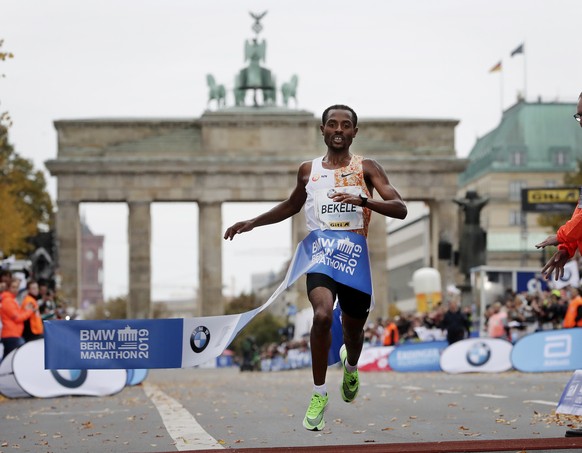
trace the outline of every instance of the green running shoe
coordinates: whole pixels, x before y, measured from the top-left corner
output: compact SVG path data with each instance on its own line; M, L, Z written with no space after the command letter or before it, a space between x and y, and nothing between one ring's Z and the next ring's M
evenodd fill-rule
M326 409L328 402L328 396L323 396L315 392L311 398L310 404L307 410L305 417L303 421L303 425L306 429L314 431L319 431L323 429L325 425L324 417L324 413Z
M357 370L352 372L348 372L346 368L347 356L347 350L344 344L340 349L340 357L344 373L342 383L340 387L340 392L343 400L348 403L354 401L358 393L359 389L359 375Z

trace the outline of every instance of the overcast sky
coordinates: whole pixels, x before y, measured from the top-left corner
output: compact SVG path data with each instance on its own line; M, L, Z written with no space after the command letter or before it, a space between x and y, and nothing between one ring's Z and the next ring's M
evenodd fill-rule
M518 92L526 90L527 100L575 102L582 88L582 61L579 50L582 3L578 0L431 0L315 1L297 0L290 2L226 0L201 1L189 0L0 0L0 39L4 39L3 49L13 52L16 58L0 64L0 111L9 111L14 121L10 137L18 153L33 160L42 169L46 160L56 158L57 148L53 121L61 119L142 117L197 118L205 111L208 93L205 75L210 73L230 90L235 73L244 66L244 41L253 37L249 12L267 12L261 37L267 40L266 66L273 71L280 85L294 74L299 75L298 107L319 114L328 105L339 102L351 105L361 117L453 118L461 121L456 131L457 155L466 156L477 139L498 125L502 110L514 104ZM197 285L197 210L194 204L179 207L157 204L153 208L153 298L190 296ZM241 236L223 249L224 281L228 291L249 290L251 273L279 268L290 256L288 223ZM108 298L127 292L126 208L122 206L83 205L82 211L94 233L106 235L105 291ZM224 206L224 226L264 209L265 205L241 207ZM525 52L510 59L510 52L525 42ZM488 72L500 60L503 66L502 72ZM56 182L50 177L50 194L56 195Z

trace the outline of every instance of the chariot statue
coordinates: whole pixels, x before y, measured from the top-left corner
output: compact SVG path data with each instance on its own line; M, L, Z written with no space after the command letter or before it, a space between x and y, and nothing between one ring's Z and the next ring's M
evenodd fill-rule
M263 28L259 21L266 15L267 11L260 14L249 13L254 19L253 29L257 35L253 39L245 41L245 53L244 51L245 62L249 62L248 66L239 71L235 78L234 86L235 104L238 106L244 106L246 94L247 90L253 90L253 98L254 106L258 106L257 91L261 90L263 94L263 103L266 105L275 105L277 88L275 78L269 69L263 67L260 63L265 61L266 57L266 40L259 41L258 35Z

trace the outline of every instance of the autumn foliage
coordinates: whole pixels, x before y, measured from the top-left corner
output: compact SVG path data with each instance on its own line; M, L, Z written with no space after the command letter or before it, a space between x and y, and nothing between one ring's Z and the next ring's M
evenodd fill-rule
M40 232L47 231L52 227L54 219L53 205L46 188L46 181L43 172L35 169L31 160L24 158L17 154L9 143L8 126L0 121L0 220L0 251L5 256L15 255L19 257L25 257L33 247L29 240Z

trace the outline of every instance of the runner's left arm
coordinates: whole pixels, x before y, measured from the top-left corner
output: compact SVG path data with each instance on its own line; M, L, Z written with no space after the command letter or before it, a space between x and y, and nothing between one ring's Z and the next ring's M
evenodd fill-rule
M407 208L401 196L395 187L392 186L384 169L375 159L363 159L363 166L366 183L371 194L373 194L373 188L377 191L381 198L369 198L366 207L377 213L390 217L400 219L404 219L407 215Z

